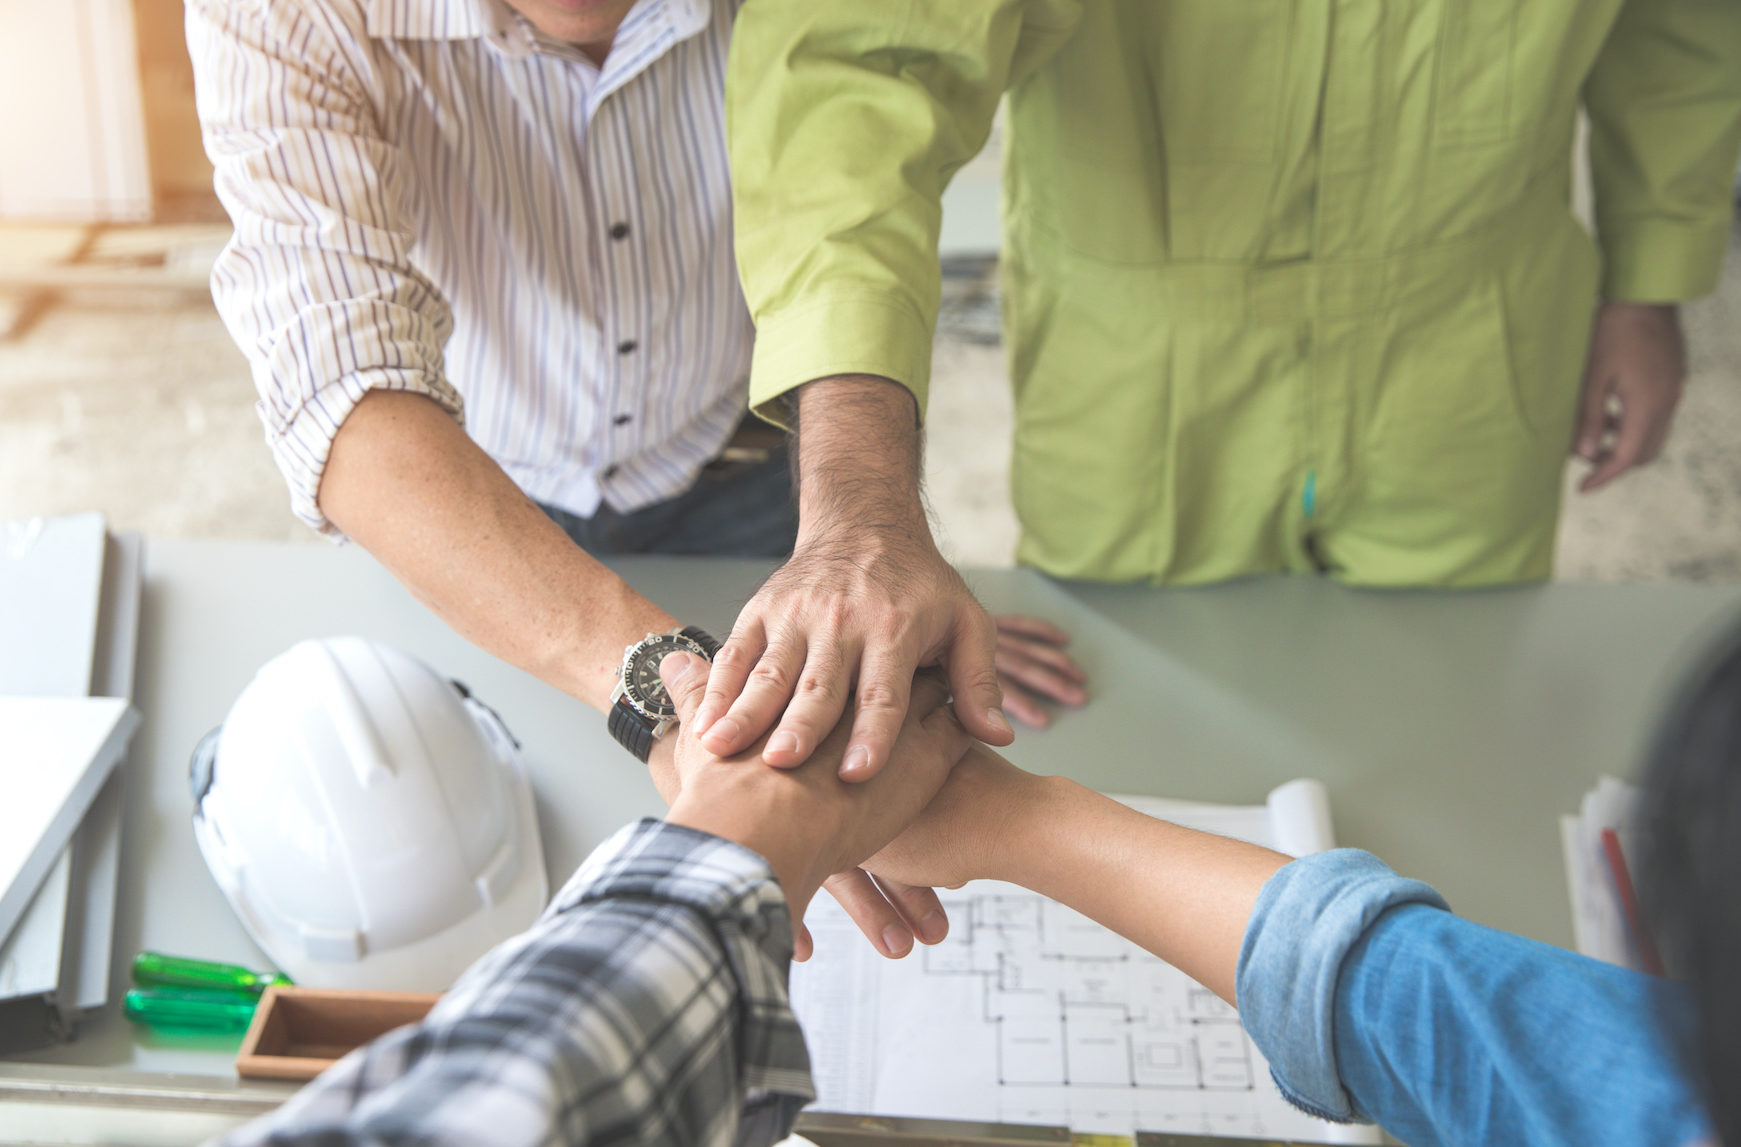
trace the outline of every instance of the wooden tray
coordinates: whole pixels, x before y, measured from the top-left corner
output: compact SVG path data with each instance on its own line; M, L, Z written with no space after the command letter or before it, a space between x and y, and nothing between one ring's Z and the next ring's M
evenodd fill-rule
M441 997L437 994L324 989L274 986L264 992L236 1060L237 1075L246 1078L311 1080L348 1052L396 1028L421 1020Z

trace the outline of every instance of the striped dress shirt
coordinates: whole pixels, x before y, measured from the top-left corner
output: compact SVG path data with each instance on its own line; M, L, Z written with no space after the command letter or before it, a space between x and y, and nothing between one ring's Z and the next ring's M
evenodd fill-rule
M593 853L530 931L497 947L469 969L421 1023L398 1029L342 1059L278 1110L226 1136L215 1147L344 1147L365 1144L483 1145L494 1147L768 1147L789 1134L799 1111L815 1094L805 1042L788 1000L792 928L786 899L764 859L745 847L690 829L649 819L623 829Z
M723 117L723 75L731 24L741 0L640 0L624 22L602 69L574 48L544 37L499 0L187 0L187 31L205 140L235 233L213 271L213 293L223 319L251 362L268 441L291 489L293 510L318 530L337 537L315 498L336 429L371 388L417 391L438 401L532 498L587 517L602 503L627 512L682 494L728 439L743 412L753 330L735 273Z

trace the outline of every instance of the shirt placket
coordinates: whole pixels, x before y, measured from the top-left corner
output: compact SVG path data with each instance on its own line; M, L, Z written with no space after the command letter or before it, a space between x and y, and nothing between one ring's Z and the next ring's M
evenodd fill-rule
M647 328L646 235L628 122L614 99L607 98L593 112L588 137L589 165L599 176L590 183L595 197L594 216L605 230L601 242L604 285L610 294L603 300L598 407L609 428L601 458L600 485L608 491L621 474L622 462L639 451L645 421L647 388L645 335Z

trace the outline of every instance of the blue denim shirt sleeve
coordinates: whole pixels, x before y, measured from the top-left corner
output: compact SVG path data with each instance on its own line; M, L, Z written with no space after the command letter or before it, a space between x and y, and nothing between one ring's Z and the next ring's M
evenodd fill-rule
M1289 1099L1321 1117L1375 1121L1413 1147L1474 1143L1614 1145L1657 1144L1679 1147L1714 1137L1690 1082L1679 1072L1663 1032L1662 1017L1686 1023L1688 1001L1673 985L1458 918L1429 886L1399 877L1374 857L1355 850L1335 850L1284 866L1265 886L1247 928L1235 982L1243 1021Z

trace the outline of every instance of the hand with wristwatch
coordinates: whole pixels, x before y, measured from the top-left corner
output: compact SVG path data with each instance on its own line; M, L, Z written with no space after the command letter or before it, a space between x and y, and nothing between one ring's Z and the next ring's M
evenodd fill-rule
M699 627L687 626L648 635L627 647L612 694L607 726L612 735L643 763L649 763L655 742L678 723L676 708L666 689L659 668L667 656L681 651L712 662L720 644ZM918 937L931 944L941 941L947 933L946 914L933 889L906 888L899 906L860 869L852 869L832 876L824 884L877 949L890 958L904 957ZM807 959L813 945L807 929L797 920L793 939L798 959ZM668 802L674 793L661 789Z
M687 626L657 634L649 633L641 640L628 646L611 697L612 704L608 716L608 728L614 738L644 763L648 763L654 743L676 723L676 711L660 677L660 665L671 653L684 652L711 661L720 644L699 627Z

